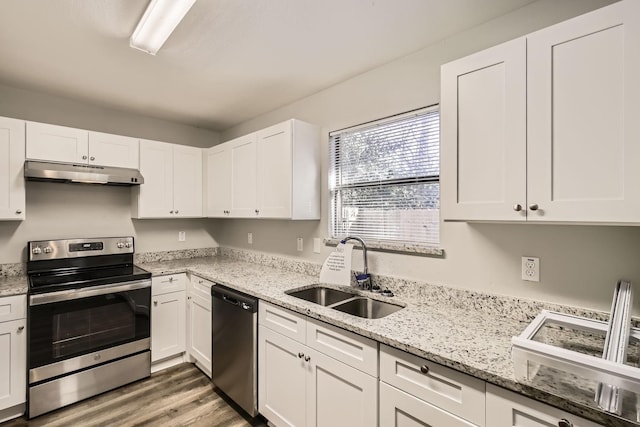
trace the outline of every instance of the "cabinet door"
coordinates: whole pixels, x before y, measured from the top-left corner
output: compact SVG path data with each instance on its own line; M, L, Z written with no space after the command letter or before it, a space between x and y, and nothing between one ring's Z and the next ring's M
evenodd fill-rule
M380 382L379 410L380 412L380 426L391 427L474 427L475 425L411 395L395 388L383 382ZM487 419L487 425L494 427L498 427L498 424L490 423Z
M279 427L290 426L304 426L306 421L306 380L310 370L310 365L304 361L304 356L308 349L303 345L263 326L259 326L258 351L258 396L259 412L271 422Z
M139 169L139 139L117 135L95 132L89 132L89 163L97 165L116 167L121 167L135 169Z
M12 321L0 323L0 360L0 410L8 408L19 404L25 402L26 390L26 332L25 328L26 322L25 318Z
M442 216L444 220L496 220L525 221L526 187L526 42L523 37L477 53L442 66L441 121L441 189Z
M79 129L33 122L27 122L26 127L26 157L29 159L71 163L88 163L88 131Z
M0 117L0 219L17 220L25 219L25 181L23 172L25 156L25 122L20 120Z
M367 427L378 425L377 379L321 353L308 349L304 358L307 364L305 368L308 373L306 389L307 403L307 427L332 427L336 426Z
M264 129L256 133L257 149L257 204L260 217L273 218L291 218L292 186L292 122L289 121Z
M134 216L140 218L162 218L173 217L173 152L171 144L153 141L140 140L140 171L145 180L144 184L134 188L134 193L138 196L134 197L135 209Z
M202 192L202 149L198 148L178 145L173 145L173 201L174 215L182 217L203 217Z
M640 143L640 81L640 50L637 45L640 35L640 1L623 1L528 35L528 205L537 205L537 210L528 212L529 221L640 222Z
M151 340L151 357L152 363L185 352L185 336L186 316L185 295L185 291L181 291L160 295L152 296L152 317Z
M211 378L211 352L212 348L211 341L212 335L211 312L211 296L206 298L194 293L190 293L188 300L189 315L188 334L188 351L190 355Z
M235 217L257 217L256 166L256 138L255 133L231 141L229 146L231 151L231 212L230 216Z
M228 144L222 144L209 149L207 153L207 217L228 217L230 213L231 201L231 151Z
M493 427L515 427L519 426L538 427L546 427L557 426L560 420L566 420L574 427L597 427L601 425L562 411L558 409L495 386L487 383L486 408L486 425Z

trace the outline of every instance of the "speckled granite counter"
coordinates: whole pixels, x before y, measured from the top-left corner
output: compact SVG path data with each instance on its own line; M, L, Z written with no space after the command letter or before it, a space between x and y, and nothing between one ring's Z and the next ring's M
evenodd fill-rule
M549 392L515 382L511 352L511 337L520 334L530 321L542 308L584 314L580 310L540 304L536 302L505 298L429 285L423 282L418 289L395 288L392 283L383 283L396 291L397 297L384 300L406 305L404 309L381 319L363 319L287 295L285 291L309 286L317 282L317 275L289 271L227 257L213 257L175 260L140 264L155 275L189 272L253 295L259 298L335 325L484 380L528 396L608 426L629 426L633 424L608 415L594 408L591 398L580 390L566 389L567 384L549 384ZM551 393L563 387L562 398ZM386 277L387 282L394 280Z
M22 295L27 293L28 287L27 277L23 275L13 276L4 277L0 276L0 297L10 296L17 295Z

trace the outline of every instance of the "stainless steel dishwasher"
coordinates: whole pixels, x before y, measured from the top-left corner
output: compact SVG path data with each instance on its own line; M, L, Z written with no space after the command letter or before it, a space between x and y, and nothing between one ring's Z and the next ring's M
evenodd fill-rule
M221 285L217 284L211 287L212 301L212 380L216 386L235 402L251 416L256 416L258 412L257 405L257 299L253 297Z

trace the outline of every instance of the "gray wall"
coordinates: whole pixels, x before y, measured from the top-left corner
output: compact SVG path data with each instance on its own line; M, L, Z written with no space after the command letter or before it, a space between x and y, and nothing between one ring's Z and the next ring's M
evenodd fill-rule
M136 248L139 252L210 247L218 246L209 230L210 226L207 219L187 220L131 220L131 189L127 188L50 183L26 182L26 220L18 222L10 221L0 221L0 263L24 262L26 242L30 240L63 238L132 235L136 237ZM0 85L0 116L11 117L136 137L158 140L200 147L209 147L219 142L219 134L212 131L109 109L43 93ZM186 231L187 237L186 242L178 242L178 231Z
M370 266L373 273L391 275L466 288L605 310L609 310L613 287L620 277L640 283L640 228L630 227L444 223L441 232L442 246L447 253L444 259L375 252L370 255ZM292 117L318 124L322 129L322 153L328 153L328 133L334 130L439 102L440 94L440 65L452 60L605 5L612 2L604 0L541 0L515 12L433 45L411 55L356 77L316 94L225 131L221 139L227 140ZM312 237L327 237L328 195L325 183L322 198L322 221L215 220L212 233L220 245L264 251L321 262L332 249L324 247L321 254L312 253ZM520 277L521 256L538 256L541 260L541 283L523 282ZM296 237L305 237L305 250L301 253L296 251ZM323 183L327 182L327 155L322 158ZM247 232L253 232L254 245L247 245ZM361 260L356 253L355 268L361 268Z

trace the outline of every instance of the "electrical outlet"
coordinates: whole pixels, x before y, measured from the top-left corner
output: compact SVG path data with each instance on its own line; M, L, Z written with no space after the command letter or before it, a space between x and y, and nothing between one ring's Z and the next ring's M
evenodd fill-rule
M298 237L297 240L297 251L302 252L303 250L303 239L302 237Z
M526 257L522 257L522 280L536 282L540 282L540 262L539 258L535 257Z
M248 243L249 244L253 244L253 236L251 232L249 232L248 235L247 239Z
M313 241L313 252L318 254L321 253L321 239L319 238L314 238Z
M186 232L184 231L179 231L178 240L178 241L182 242L186 241Z

